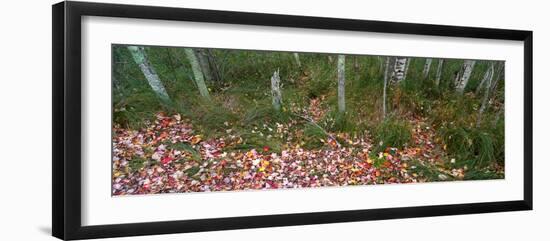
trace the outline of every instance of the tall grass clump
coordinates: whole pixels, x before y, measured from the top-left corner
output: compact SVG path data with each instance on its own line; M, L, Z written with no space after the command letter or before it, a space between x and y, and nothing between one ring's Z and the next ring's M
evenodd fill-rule
M446 149L450 156L457 158L459 164L466 164L473 167L484 167L496 160L496 154L500 155L498 149L500 148L500 144L495 142L495 138L493 133L478 129L459 127L441 127L440 134L444 144L444 149Z
M373 130L373 137L375 141L375 153L382 151L389 147L403 148L409 145L412 139L412 128L408 122L399 120L392 118L390 118L383 121L377 126Z

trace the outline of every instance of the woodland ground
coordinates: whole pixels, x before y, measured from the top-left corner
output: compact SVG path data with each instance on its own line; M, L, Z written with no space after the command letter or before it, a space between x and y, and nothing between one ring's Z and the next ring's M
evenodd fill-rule
M114 47L113 72L114 82L113 166L112 189L113 195L293 188L487 179L504 178L504 153L503 82L491 93L487 111L479 115L484 92L476 91L491 61L479 61L463 94L455 93L453 86L453 75L461 69L462 60L446 60L439 85L434 84L435 66L426 78L421 73L425 58L411 58L407 78L399 84L391 84L387 91L388 112L385 117L382 112L384 57L368 56L348 56L346 63L346 112L337 111L337 76L336 63L323 54L300 54L301 65L297 66L291 53L271 52L215 50L214 54L218 60L223 81L207 82L211 99L200 98L189 67L180 48L154 48L146 49L150 60L171 98L169 102L158 100L125 47ZM282 107L279 111L273 109L270 91L270 77L276 69L280 69L282 85Z

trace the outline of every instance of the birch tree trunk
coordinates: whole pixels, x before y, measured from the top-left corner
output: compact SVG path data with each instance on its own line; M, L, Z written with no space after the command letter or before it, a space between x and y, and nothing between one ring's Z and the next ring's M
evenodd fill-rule
M272 100L272 104L275 110L279 111L281 109L282 101L282 96L280 88L280 80L279 69L276 69L278 70L274 72L272 77L271 78L271 90Z
M340 113L344 113L345 111L345 55L338 55L338 62L337 67L338 71L338 109Z
M442 69L444 61L443 59L440 59L438 65L436 73L436 77L435 82L436 87L438 87L440 83L442 73Z
M485 85L485 92L480 109L479 110L476 127L477 126L479 128L481 124L482 115L486 108L488 103L490 87L491 87L494 73L494 64L491 64L490 68L486 71L485 78L487 78L487 82Z
M477 94L484 88L489 88L490 90L491 85L485 86L485 84L488 80L490 76L492 79L492 77L494 70L491 69L494 69L494 64L491 64L485 73L483 78L481 82L479 84L476 89L476 94Z
M391 77L393 82L399 83L403 80L405 76L405 72L407 64L407 58L397 57L395 60L395 62L393 70Z
M504 62L500 61L500 63L499 61L495 70L495 79L492 84L490 88L491 88L490 92L493 93L495 93L497 89L498 84L504 77Z
M432 59L431 58L427 58L423 70L423 78L426 79L428 77L430 68L432 63Z
M159 98L165 101L169 101L170 99L167 93L165 88L153 67L149 61L146 53L144 47L132 46L128 46L127 48L130 52L134 60L138 65L153 91L156 93Z
M387 118L386 117L386 107L387 91L388 77L389 73L390 57L386 57L384 75L383 94L383 108L382 106L383 112L383 119Z
M463 93L465 88L467 85L469 81L471 74L473 71L476 61L474 60L465 60L463 65L463 69L462 76L459 78L458 79L457 77L458 81L456 85L456 91L460 93Z
M207 99L210 99L208 89L205 83L203 73L198 59L193 50L188 48L185 48L184 50L187 57L191 65L194 76L194 80L199 90L201 96Z
M406 59L406 63L403 75L403 80L406 80L407 75L409 67L411 61L408 59Z
M301 68L301 64L300 60L299 55L298 53L293 53L294 58L298 67Z

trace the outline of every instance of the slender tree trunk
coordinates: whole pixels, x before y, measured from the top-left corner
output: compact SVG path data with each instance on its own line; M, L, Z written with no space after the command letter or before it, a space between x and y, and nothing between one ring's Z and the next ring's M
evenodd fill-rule
M222 79L221 73L218 64L216 57L211 49L206 49L205 52L206 55L210 66L211 68L212 76L214 80L220 82Z
M490 92L492 93L496 93L497 87L499 83L503 79L504 73L504 64L506 64L502 61L499 61L495 70L495 79L492 84Z
M436 75L435 83L436 87L439 87L440 82L442 73L442 69L444 61L443 59L440 59L438 65Z
M395 60L393 71L391 77L393 82L399 83L403 80L405 76L405 72L407 64L407 58L397 57Z
M483 78L481 82L479 84L476 89L476 94L477 94L484 88L489 88L489 90L491 86L485 86L485 84L491 76L491 79L494 71L491 69L494 69L494 64L491 64L485 73Z
M213 74L210 65L208 58L204 49L194 49L195 55L196 56L203 74L205 81L209 82L213 82L214 80Z
M377 56L377 59L379 63L379 68L378 73L382 72L383 70L384 72L384 64L386 60L379 56Z
M359 56L354 56L354 71L357 73L359 70Z
M280 88L280 80L279 69L276 69L278 70L274 72L272 77L271 78L271 90L272 100L272 104L275 110L279 111L281 109L282 101L282 96Z
M331 65L333 62L333 58L330 54L328 57L328 60Z
M386 117L386 112L387 112L386 108L387 90L389 70L390 61L390 57L386 57L384 74L383 93L383 108L382 106L383 112L383 119L387 118Z
M494 72L495 77L491 84L487 86L489 86L489 100L493 99L498 94L497 90L499 83L504 81L504 68L505 63L504 61L500 61L496 63L496 66ZM493 127L496 126L496 125L499 120L501 115L504 115L504 106L502 106L499 111L498 110L497 116L493 123Z
M427 58L423 69L423 78L426 79L428 77L430 69L432 63L432 59L431 58Z
M138 65L153 91L156 93L159 98L165 101L169 101L170 99L167 93L165 88L156 72L152 66L149 61L146 53L144 47L132 46L128 46L127 48L130 52L134 60Z
M488 103L490 87L491 87L494 73L494 64L491 64L490 68L486 71L485 78L487 78L487 82L485 86L485 92L480 109L479 110L476 127L477 126L479 128L481 124L482 115L486 108Z
M184 50L187 57L191 65L194 76L194 80L199 90L201 96L207 99L210 99L209 92L204 80L203 72L200 65L199 61L193 50L189 48L185 48Z
M406 59L406 63L403 75L403 80L406 80L407 75L411 60L410 62L410 59Z
M338 55L338 63L337 67L338 71L338 109L340 113L344 113L345 111L345 55Z
M469 81L471 74L473 71L476 61L474 60L465 60L463 66L463 70L461 78L458 79L458 83L456 85L456 91L460 93L463 93L465 88L467 85Z
M294 58L298 67L301 68L301 64L299 54L297 53L293 53Z

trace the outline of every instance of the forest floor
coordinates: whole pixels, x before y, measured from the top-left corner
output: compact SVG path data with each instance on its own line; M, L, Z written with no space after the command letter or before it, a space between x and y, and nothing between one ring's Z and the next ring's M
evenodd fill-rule
M303 118L285 123L272 123L252 128L251 133L272 138L280 138L286 140L279 152L268 146L260 146L244 148L242 144L247 138L235 131L231 123L225 123L226 136L219 138L206 138L195 130L190 120L178 114L170 116L163 113L157 113L153 121L140 130L134 130L113 126L113 166L112 195L224 191L259 189L275 189L399 183L412 183L434 181L462 180L468 167L452 168L445 164L443 148L435 144L435 131L423 118L411 117L409 121L413 129L411 146L401 149L389 147L382 151L374 153L376 145L368 135L353 137L344 133L327 133L326 138L320 140L323 144L320 148L304 149L301 136L304 132L298 127L301 121L318 121L324 114L318 99L312 99L308 107L303 110Z

